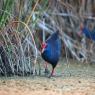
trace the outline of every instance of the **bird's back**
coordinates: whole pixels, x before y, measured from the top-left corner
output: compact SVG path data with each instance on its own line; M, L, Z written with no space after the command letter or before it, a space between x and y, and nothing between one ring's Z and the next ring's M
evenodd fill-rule
M91 39L95 41L95 32L94 28L91 32L87 27L84 27L83 30L83 32L87 38Z

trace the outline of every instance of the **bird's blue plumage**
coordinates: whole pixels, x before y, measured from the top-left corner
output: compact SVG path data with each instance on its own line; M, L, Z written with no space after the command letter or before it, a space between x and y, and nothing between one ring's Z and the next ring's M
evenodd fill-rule
M83 32L87 38L91 39L95 41L95 30L93 28L93 31L90 31L88 28L84 27L83 30Z
M42 58L46 61L49 62L54 68L56 66L59 60L60 55L61 51L61 41L59 37L59 33L57 32L56 32L52 34L46 41L47 46L42 54Z

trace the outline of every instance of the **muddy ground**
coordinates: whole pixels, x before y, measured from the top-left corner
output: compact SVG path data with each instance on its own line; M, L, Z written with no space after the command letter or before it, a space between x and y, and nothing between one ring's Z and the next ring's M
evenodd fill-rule
M62 63L58 65L56 69L56 74L57 76L50 78L46 77L42 72L42 76L36 76L20 77L15 76L13 77L8 77L10 78L4 77L0 78L0 95L95 95L95 66L94 64L90 65L85 65L78 63L71 63L67 65L68 64L62 64L65 62L59 62ZM42 71L43 73L43 70ZM62 76L59 76L60 75Z

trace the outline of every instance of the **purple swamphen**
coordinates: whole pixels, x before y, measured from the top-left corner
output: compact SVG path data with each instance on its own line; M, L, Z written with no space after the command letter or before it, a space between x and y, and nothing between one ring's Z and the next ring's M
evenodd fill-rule
M82 34L82 32L85 36L85 37L94 41L95 41L95 27L94 29L91 23L90 22L89 27L86 27L88 26L82 23L80 25L80 31L81 29L80 33ZM90 30L90 28L91 28L91 29Z
M59 31L57 31L55 32L49 36L49 38L45 41L46 42L42 44L42 48L41 55L44 60L52 65L52 69L51 73L49 77L53 76L54 70L59 60L59 59L61 52L61 39L59 37ZM47 69L47 68L48 67L44 68Z

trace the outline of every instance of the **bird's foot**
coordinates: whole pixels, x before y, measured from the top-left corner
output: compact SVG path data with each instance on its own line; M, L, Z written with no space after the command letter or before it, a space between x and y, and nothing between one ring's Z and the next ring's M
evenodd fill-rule
M62 75L60 74L55 74L51 75L51 73L48 77L48 78L55 77L62 77Z
M47 75L50 74L50 71L46 68L44 72L46 76Z
M48 77L49 78L53 77L54 76L50 74Z

